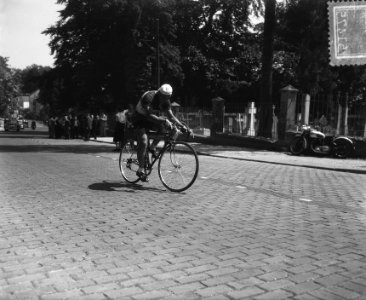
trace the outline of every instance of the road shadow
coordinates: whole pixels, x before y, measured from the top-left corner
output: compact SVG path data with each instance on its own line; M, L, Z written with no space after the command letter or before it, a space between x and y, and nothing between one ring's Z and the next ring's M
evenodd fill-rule
M20 139L18 138L25 139L32 139L30 138L45 139L49 137L43 132L41 131L23 131L23 130L18 132L12 131L6 131L0 132L0 139L6 138L7 139Z
M193 144L192 147L195 149L198 154L202 154L203 155L208 153L213 154L224 152L239 152L244 151L252 153L270 153L275 151L262 149L243 147L233 146L217 145L211 146L213 145L201 144L197 145Z
M145 185L139 184L141 183L131 184L126 182L116 181L101 181L103 182L94 183L88 186L89 189L93 190L111 192L127 192L134 193L138 191L143 191L162 192L166 192L166 190L164 189L159 189L154 187L150 187Z
M19 152L23 153L30 152L42 152L65 153L78 153L83 154L88 153L92 153L111 152L112 154L113 147L110 146L86 145L32 145L24 144L26 145L0 145L0 152Z
M114 149L111 144L100 143L93 140L88 142L81 139L72 139L68 140L64 139L49 139L47 132L37 131L21 131L19 132L0 132L0 152L18 152L22 153L33 152L68 153L78 153L82 154L91 153L112 152ZM11 141L17 139L19 140L15 142ZM32 139L35 141L30 141Z

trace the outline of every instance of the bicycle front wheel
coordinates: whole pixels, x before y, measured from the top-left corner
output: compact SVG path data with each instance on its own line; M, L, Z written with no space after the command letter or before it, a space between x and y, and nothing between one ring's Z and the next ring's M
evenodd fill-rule
M171 191L176 192L181 192L189 188L195 181L197 177L199 168L199 164L198 157L194 149L188 144L184 142L173 142L167 146L167 147L160 157L158 165L158 173L161 181L166 188Z
M122 177L128 182L131 183L135 183L139 181L140 180L138 176L136 175L137 169L138 171L139 163L137 157L137 146L136 146L134 141L132 140L128 140L121 149L120 153L119 162L119 166Z

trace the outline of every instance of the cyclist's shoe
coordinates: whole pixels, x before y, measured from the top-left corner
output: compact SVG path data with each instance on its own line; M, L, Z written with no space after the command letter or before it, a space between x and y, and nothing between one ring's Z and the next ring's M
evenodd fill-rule
M150 149L150 150L152 157L152 158L156 159L158 157L158 153L156 149Z
M145 174L145 173L141 171L137 171L136 174L138 176L142 182L148 182L149 180L147 174Z
M148 151L152 156L153 159L156 159L158 157L158 153L156 147L157 146L149 146Z

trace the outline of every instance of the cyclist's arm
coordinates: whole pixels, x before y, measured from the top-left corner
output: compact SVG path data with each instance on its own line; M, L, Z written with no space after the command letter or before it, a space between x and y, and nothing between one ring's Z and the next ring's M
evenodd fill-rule
M166 119L158 116L155 114L154 114L152 109L149 103L145 103L142 101L141 101L137 104L136 108L136 112L142 115L150 122L157 124L161 124L166 122Z
M178 119L173 113L171 109L168 109L166 112L168 118L173 124L177 124L180 127L185 127Z
M148 120L154 123L158 124L162 124L166 122L166 118L160 117L154 114L151 113L146 116Z

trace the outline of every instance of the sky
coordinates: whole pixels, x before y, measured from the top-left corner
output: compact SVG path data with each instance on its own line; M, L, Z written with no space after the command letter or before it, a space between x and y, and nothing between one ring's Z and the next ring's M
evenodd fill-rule
M54 60L48 45L50 37L41 33L46 29L57 22L59 15L58 11L62 9L61 5L56 4L56 0L0 0L0 56L8 57L8 63L9 67L22 69L33 64L44 66L53 66Z

